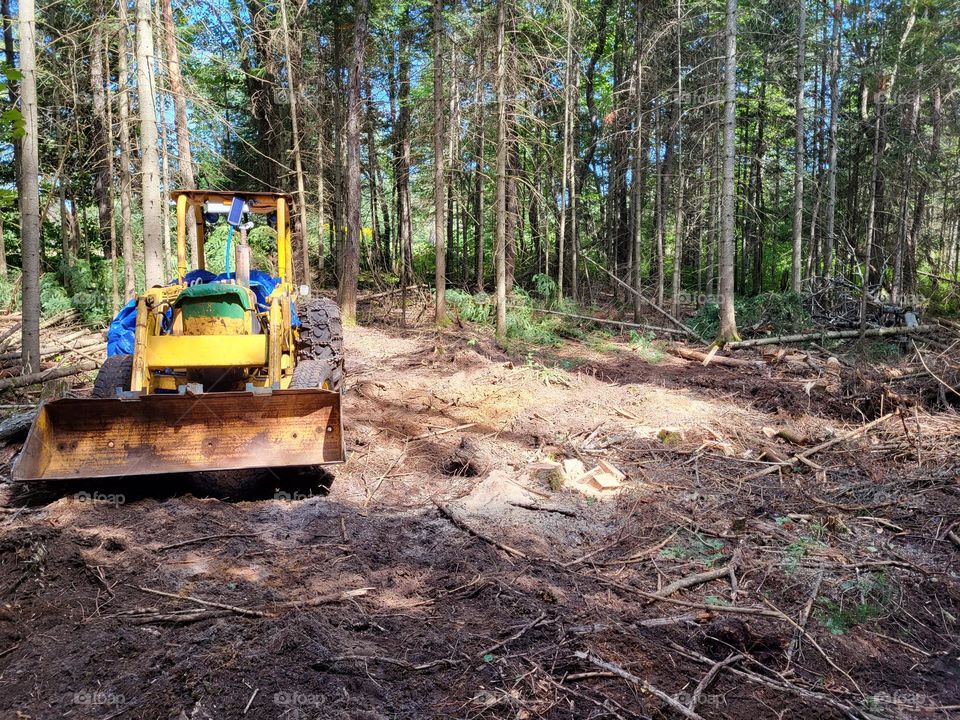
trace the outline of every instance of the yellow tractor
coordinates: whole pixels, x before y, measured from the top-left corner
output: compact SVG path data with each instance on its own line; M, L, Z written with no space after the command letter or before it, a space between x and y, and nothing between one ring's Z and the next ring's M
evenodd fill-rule
M177 279L168 285L152 287L134 299L112 324L107 359L98 372L91 398L66 398L42 403L11 476L17 481L38 481L305 466L342 462L345 457L341 417L341 387L343 380L342 328L338 306L330 299L303 297L293 284L291 237L292 198L285 194L206 191L177 191L172 194L177 210ZM245 230L253 225L251 216L260 216L276 229L276 277L250 268L250 251ZM204 268L206 225L226 219L229 227L224 272L216 276ZM196 218L198 251L188 272L186 233L188 212ZM128 323L127 346L117 342L124 317ZM239 241L232 243L234 230L239 230Z

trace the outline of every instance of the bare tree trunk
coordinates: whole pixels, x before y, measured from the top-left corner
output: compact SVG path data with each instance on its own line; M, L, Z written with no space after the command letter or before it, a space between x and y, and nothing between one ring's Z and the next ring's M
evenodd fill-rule
M443 15L442 0L433 0L433 110L434 198L435 281L435 320L437 324L444 322L446 315L446 301L445 297L446 277L445 200L444 137L443 63L442 58Z
M478 40L475 100L476 113L474 122L477 139L474 178L474 279L476 292L482 292L484 288L484 216L485 212L484 181L485 120L484 113L484 34L481 29Z
M799 294L801 287L801 272L803 219L804 145L805 129L804 120L804 78L806 43L806 0L798 0L799 9L798 28L798 46L796 64L797 80L795 102L795 156L793 212L792 247L791 289Z
M117 271L117 249L116 224L113 217L113 212L115 205L114 185L113 180L114 176L113 127L112 93L111 89L109 59L110 55L110 39L108 33L103 35L101 48L107 61L107 76L105 85L106 93L106 122L107 135L106 140L110 149L107 154L108 162L107 176L108 180L107 190L109 207L111 208L111 220L109 230L110 256L111 299L112 315L116 315L120 307Z
M347 239L343 255L343 268L340 280L338 298L344 323L350 325L356 322L357 285L359 270L359 252L361 229L360 206L361 195L360 178L360 144L362 108L360 88L364 71L364 55L366 43L368 12L368 0L356 0L353 51L349 73L348 110L346 129L347 141L347 186L346 191Z
M111 181L109 168L112 151L111 137L107 121L104 72L103 37L104 10L102 0L96 0L93 7L94 19L90 35L89 50L89 67L93 136L95 148L93 165L94 177L94 194L97 202L100 239L102 248L108 246L111 228L113 224L113 211L109 197L109 188Z
M566 15L566 52L564 90L564 119L561 186L558 231L558 277L557 288L558 298L562 300L564 293L564 272L566 261L565 250L567 223L568 170L571 163L572 108L571 93L573 70L573 9L571 5L572 0L564 0L564 11Z
M734 193L735 147L736 58L737 24L737 0L727 0L726 6L724 92L723 173L721 204L720 273L719 293L720 307L720 334L717 341L722 343L739 340L736 323L734 300Z
M404 286L411 284L413 276L412 259L412 223L410 203L410 178L411 156L410 121L410 48L412 32L410 28L409 6L404 6L399 35L398 49L399 53L398 84L398 120L396 130L399 148L395 171L397 200L398 248L401 259L400 277Z
M178 172L181 189L195 189L190 138L187 117L186 100L183 87L171 0L161 0L162 19L164 34L167 74L174 105L174 118L177 142L178 160ZM187 240L194 265L196 265L198 252L196 219L194 214L189 212L186 219Z
M836 194L836 170L838 150L837 145L837 127L840 99L839 95L840 49L840 29L843 17L843 0L834 0L831 36L829 141L829 164L827 182L827 194L826 223L822 254L823 262L823 277L828 280L833 276L833 254L836 243L835 228Z
M118 81L120 154L119 159L120 166L121 244L124 267L124 296L127 301L133 299L136 293L135 280L135 254L131 222L132 182L130 167L131 158L129 81L128 60L128 41L129 27L126 2L121 1L118 5Z
M506 12L505 4L508 0L497 0L496 58L497 138L495 196L495 238L494 251L496 306L496 339L502 344L506 338L506 167L507 142L506 97L506 69L505 34Z
M20 0L18 16L20 68L22 79L20 87L21 109L24 121L24 133L20 141L21 153L18 175L18 192L21 217L22 267L22 364L26 374L40 371L40 338L39 334L40 306L39 284L41 231L39 209L39 168L38 117L35 48L35 13L34 0Z
M682 54L681 50L682 26L681 0L677 0L676 7L677 32L677 122L675 131L677 140L677 193L676 204L674 249L672 283L672 312L674 316L679 316L679 305L681 286L681 276L683 252L684 218L684 182L682 161L683 157L683 128L682 124L683 114L682 100L683 96L682 87Z
M158 132L155 101L154 70L153 64L155 60L153 36L151 0L136 0L137 38L136 46L137 58L137 82L140 122L141 185L146 288L164 284L161 221L161 182L158 151Z
M646 151L646 138L643 131L644 104L643 99L643 39L644 5L643 0L637 0L636 7L637 20L635 39L636 64L635 73L636 77L635 96L635 135L636 143L634 151L633 186L634 191L633 204L634 215L632 263L633 299L633 308L634 322L639 323L642 317L642 302L641 298L642 282L641 262L643 239L643 203L645 192L644 156Z
M300 135L298 109L298 95L297 78L294 74L291 50L289 27L285 0L280 0L280 10L288 86L288 92L292 131L292 150L296 177L299 233L303 271L302 280L305 285L311 285L312 279L309 256L309 247L307 231L307 217L305 184L300 145ZM354 308L355 306L355 286L354 288ZM359 29L359 19L356 20Z

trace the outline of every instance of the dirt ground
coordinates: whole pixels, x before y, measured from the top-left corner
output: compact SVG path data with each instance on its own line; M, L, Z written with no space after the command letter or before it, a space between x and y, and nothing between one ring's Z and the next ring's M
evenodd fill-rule
M269 476L252 495L216 498L183 484L139 478L120 487L90 483L28 492L0 484L0 719L59 718L285 718L729 718L960 717L960 529L960 422L955 411L932 411L849 383L850 368L837 380L810 363L803 372L700 364L620 341L598 348L575 342L505 355L476 327L429 332L378 325L348 329L345 409L348 462L329 471ZM607 461L627 475L620 487L587 495L547 466L562 460ZM782 461L833 440L837 442L787 465Z

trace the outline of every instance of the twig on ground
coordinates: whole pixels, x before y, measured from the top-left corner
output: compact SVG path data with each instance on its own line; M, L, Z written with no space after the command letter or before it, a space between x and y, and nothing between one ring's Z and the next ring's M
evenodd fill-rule
M542 624L546 617L546 613L542 612L533 620L523 626L510 636L477 653L477 657L481 659L485 656L494 652L511 642L518 639L527 632L538 625Z
M436 501L434 502L441 514L462 530L495 547L510 555L523 559L528 559L528 556L520 550L511 547L493 539L477 530L471 526L464 520L455 514L450 507L442 503Z
M210 540L219 539L243 537L257 537L257 533L226 533L224 534L218 534L203 536L179 542L161 546L157 548L158 552L200 543Z
M789 669L791 664L793 655L799 646L800 640L805 630L812 609L820 590L823 579L823 572L819 572L814 583L814 587L809 599L801 614L797 633L792 638L786 654L786 668Z
M734 654L723 660L719 661L713 665L700 681L694 691L687 706L691 711L695 711L696 707L704 693L719 674L723 668L744 658L743 654Z
M689 709L673 697L652 685L648 682L617 665L606 661L590 653L577 651L575 656L613 673L619 677L639 687L660 699L677 712L691 720L703 720L699 714Z
M143 592L181 601L186 601L210 607L214 607L229 610L235 613L251 617L267 617L269 613L201 599L186 595L180 595L141 586L135 586L139 590Z

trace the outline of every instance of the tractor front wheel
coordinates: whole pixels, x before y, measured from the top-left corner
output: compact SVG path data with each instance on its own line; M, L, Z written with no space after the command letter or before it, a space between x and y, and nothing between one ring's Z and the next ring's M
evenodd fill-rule
M95 381L91 397L98 398L113 398L117 396L117 390L129 391L133 367L133 355L114 355L106 359L100 368Z

